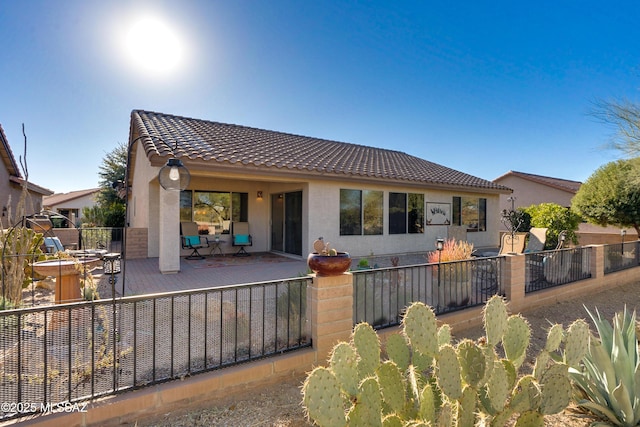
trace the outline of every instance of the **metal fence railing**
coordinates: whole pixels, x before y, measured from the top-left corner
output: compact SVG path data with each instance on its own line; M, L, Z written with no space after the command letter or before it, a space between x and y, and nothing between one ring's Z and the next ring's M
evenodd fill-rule
M525 254L525 293L533 292L586 279L591 277L591 250L587 247L573 248L529 253Z
M503 257L490 257L463 261L445 262L438 264L421 264L402 267L393 267L353 272L354 300L354 324L365 321L377 329L398 325L406 307L413 302L420 301L432 307L439 314L484 304L493 294L502 294L501 274Z
M30 402L33 412L41 411L49 405L78 402L162 382L306 347L311 345L306 312L308 278L294 278L280 281L102 300L0 311L0 402ZM0 412L0 420L25 415L24 408L3 408Z
M604 246L604 273L606 274L634 267L640 265L640 253L639 249L640 241L632 241L616 244L609 244Z
M79 228L79 249L103 249L110 253L121 252L124 233L124 228L108 227L93 227L91 228Z

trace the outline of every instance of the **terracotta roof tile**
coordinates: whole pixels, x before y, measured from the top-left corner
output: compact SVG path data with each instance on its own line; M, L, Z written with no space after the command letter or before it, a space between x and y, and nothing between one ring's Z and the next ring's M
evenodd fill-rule
M384 149L235 125L195 119L147 111L135 110L131 114L133 134L159 137L173 147L177 146L175 156L229 164L251 165L269 168L285 169L371 178L382 180L417 182L427 185L446 186L458 186L494 190L505 192L510 190L503 186L399 151ZM169 156L172 150L156 140L143 138L143 145L147 155Z
M576 194L582 184L581 182L577 181L563 179L533 174L515 171L510 171L505 174L495 179L494 182L499 182L503 178L510 176L515 176L555 188Z

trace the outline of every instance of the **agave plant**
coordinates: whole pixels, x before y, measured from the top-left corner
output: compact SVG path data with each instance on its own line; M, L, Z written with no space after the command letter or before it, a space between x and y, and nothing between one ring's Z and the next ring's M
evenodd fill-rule
M599 337L590 337L589 351L583 360L584 367L581 371L571 368L570 373L578 398L576 404L607 421L600 425L634 426L640 423L640 364L636 331L636 312L629 313L626 308L622 312L615 313L612 326L607 320L602 318L597 309L595 315L586 309L596 327Z

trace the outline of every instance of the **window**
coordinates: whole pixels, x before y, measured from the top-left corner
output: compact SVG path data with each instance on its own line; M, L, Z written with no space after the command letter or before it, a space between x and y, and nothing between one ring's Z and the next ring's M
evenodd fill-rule
M424 233L424 209L425 203L423 194L409 193L408 198L408 233Z
M211 233L222 234L228 234L231 221L244 222L248 220L248 193L238 193L207 191L195 191L187 190L181 192L180 199L180 221L194 221L198 223L200 228L210 230Z
M462 197L453 197L453 225L465 225L470 232L479 231L486 231L486 198Z
M407 231L407 197L406 193L397 193L389 192L389 234L405 234Z
M397 193L389 192L389 234L424 233L424 195L412 193Z
M383 230L383 191L340 189L340 235L381 235Z

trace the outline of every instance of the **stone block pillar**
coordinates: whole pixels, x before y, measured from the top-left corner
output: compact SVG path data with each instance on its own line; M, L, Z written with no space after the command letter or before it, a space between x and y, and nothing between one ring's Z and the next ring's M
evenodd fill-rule
M348 341L353 327L353 277L351 273L345 273L338 276L315 276L309 289L308 296L310 300L308 306L308 317L311 321L311 335L313 346L316 352L316 364L325 364L333 347L340 341Z
M591 278L595 278L602 279L604 276L604 269L605 265L604 254L604 245L591 245L590 248L591 252L590 256L591 260L591 264L590 268Z
M524 308L525 286L525 255L516 255L508 254L505 255L502 282L505 288L505 294L506 298L509 302L510 310L516 312Z

